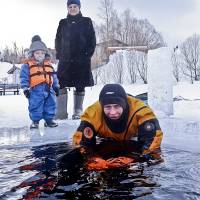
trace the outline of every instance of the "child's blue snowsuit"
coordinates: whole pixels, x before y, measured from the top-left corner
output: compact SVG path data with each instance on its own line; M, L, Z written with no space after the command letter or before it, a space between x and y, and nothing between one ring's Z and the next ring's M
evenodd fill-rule
M30 87L30 68L28 64L23 64L21 67L20 77L21 83L21 88L24 90L30 88L30 97L28 98L29 102L29 108L28 106L30 119L33 121L39 121L43 118L46 122L51 120L55 117L56 111L56 100L55 91L53 90L59 89L59 85L58 81L57 76L54 72L52 75L53 79L53 83L52 86L44 82L37 85L33 87ZM44 66L40 66L38 67L42 67Z

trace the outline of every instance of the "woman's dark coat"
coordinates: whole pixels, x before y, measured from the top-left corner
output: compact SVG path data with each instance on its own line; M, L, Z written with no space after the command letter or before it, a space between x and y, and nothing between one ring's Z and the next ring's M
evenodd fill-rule
M91 19L87 17L83 17L80 12L77 16L72 16L68 15L67 18L60 20L59 25L57 31L55 42L55 46L57 55L57 59L59 59L59 61L57 73L61 88L66 87L80 87L93 86L94 84L93 78L91 70L91 58L94 52L96 44L96 40L95 33L92 23Z

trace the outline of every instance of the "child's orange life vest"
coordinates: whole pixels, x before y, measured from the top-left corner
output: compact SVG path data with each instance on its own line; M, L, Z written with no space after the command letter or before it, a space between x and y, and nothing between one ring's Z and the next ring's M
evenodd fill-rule
M30 86L31 88L37 85L42 83L46 83L51 86L52 86L53 82L53 73L55 73L54 69L51 64L49 60L45 60L43 65L38 65L36 61L34 60L27 60L26 63L27 64L29 65L30 71Z

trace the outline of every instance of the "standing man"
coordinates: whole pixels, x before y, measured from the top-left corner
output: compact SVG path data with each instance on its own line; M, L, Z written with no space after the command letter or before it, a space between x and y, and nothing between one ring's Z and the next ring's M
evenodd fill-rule
M80 11L81 3L80 5L80 0L67 0L67 6L68 14L66 18L60 20L57 30L55 42L56 56L59 61L57 72L58 77L61 89L68 87L74 87L74 107L73 112L72 119L79 119L83 109L83 102L85 94L85 87L94 85L94 82L91 70L91 58L94 52L96 44L96 40L95 33L93 26L92 21L89 17L83 17Z
M163 134L158 121L155 115L151 109L142 101L131 96L127 95L124 89L121 85L117 84L108 84L103 87L100 93L98 101L87 108L84 113L81 117L81 122L78 128L73 137L73 141L75 145L90 145L96 143L96 137L104 138L108 138L113 140L123 142L131 140L137 141L143 155L147 155L152 152L160 148L161 143Z

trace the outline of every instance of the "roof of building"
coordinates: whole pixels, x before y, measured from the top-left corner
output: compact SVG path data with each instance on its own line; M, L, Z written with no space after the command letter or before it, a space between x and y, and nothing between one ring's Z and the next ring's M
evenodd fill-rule
M120 46L129 46L129 45L121 41L116 39L112 39L112 40L105 41L98 43L97 42L97 46L105 46L103 45L112 46L116 46L118 44Z
M14 64L11 69L9 69L7 73L9 74L13 74L15 70L20 70L20 68L15 66Z

